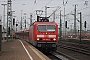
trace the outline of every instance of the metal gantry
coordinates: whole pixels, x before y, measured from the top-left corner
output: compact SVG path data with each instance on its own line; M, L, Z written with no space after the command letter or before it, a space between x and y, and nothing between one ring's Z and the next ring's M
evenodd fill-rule
M7 2L7 37L11 36L10 37L13 35L12 34L12 2L13 1L9 0ZM7 39L8 41L8 38Z
M68 0L66 2L63 0L64 12L64 24L65 26L65 20L66 22L65 18L66 14L65 16L65 7L68 1ZM65 28L65 40L66 38L66 28L64 25Z

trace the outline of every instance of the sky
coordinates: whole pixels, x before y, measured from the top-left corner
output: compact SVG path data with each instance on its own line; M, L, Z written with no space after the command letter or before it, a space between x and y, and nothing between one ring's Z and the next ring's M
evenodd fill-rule
M21 19L21 10L24 10L22 12L22 16L26 16L27 24L29 24L30 20L29 17L30 19L30 14L33 14L33 23L35 21L36 17L36 12L34 11L39 10L43 10L44 12L43 11L42 16L45 16L45 6L49 7L51 8L47 8L47 16L50 16L53 12L54 11L58 8L59 5L60 9L56 11L55 16L55 22L59 24L60 20L59 18L60 16L60 11L61 9L62 19L62 26L64 26L64 16L63 18L64 12L64 6L65 8L65 15L66 15L65 19L68 23L68 25L69 29L73 28L74 24L73 25L74 20L74 16L72 15L74 12L75 6L76 4L76 14L77 16L76 17L79 21L80 16L81 15L77 14L81 12L82 14L82 21L83 25L82 23L82 28L85 29L84 26L84 21L87 21L87 31L89 29L90 31L90 22L89 24L90 20L90 10L89 12L90 8L90 0L12 0L12 11L14 11L16 12L13 12L13 16L17 16L15 18L16 22L18 19L19 23ZM0 16L2 16L2 21L3 19L4 6L1 5L2 4L6 4L7 2L7 0L0 0L0 12ZM5 7L6 11L5 9L5 14L6 16L4 17L8 16L7 15L7 6ZM79 27L79 22L77 20L76 24L78 30ZM51 21L53 21L52 15L51 17ZM5 22L3 23L6 23L6 17L5 19ZM23 19L23 25L24 23L24 17ZM37 12L40 13L42 12ZM28 25L27 26L28 29Z

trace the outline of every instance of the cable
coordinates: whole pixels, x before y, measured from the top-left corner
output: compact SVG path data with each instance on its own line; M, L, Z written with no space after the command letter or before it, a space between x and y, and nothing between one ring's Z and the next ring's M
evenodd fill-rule
M37 0L34 1L34 7L35 5L36 4L42 0L37 1Z
M49 2L41 8L42 9L51 2L53 1L51 0ZM32 14L34 14L35 11L34 10ZM42 0L38 0L40 1Z
M1 2L8 2L6 1L0 1Z
M53 0L50 0L48 3L41 8L42 9L52 1ZM42 0L38 0L40 1ZM35 11L34 10L34 12L35 12Z
M41 8L42 9L51 2L53 1L51 0L49 2Z
M76 11L79 11L89 8L90 6L88 7L83 8L79 10Z
M49 4L52 0L50 0L45 6Z

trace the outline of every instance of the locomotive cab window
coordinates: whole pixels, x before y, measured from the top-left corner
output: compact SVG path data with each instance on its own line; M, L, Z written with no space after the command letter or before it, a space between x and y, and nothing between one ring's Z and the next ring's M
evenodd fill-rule
M46 25L38 25L38 31L46 31Z
M54 25L38 25L38 31L48 31L55 32L56 28L56 26Z
M56 28L55 25L47 25L47 31L55 31Z

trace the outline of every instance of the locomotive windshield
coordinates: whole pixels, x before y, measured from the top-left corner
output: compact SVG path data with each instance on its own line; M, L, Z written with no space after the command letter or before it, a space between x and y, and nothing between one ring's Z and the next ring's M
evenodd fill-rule
M38 31L50 31L54 32L56 29L55 25L38 25Z

